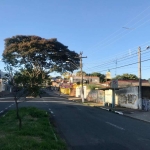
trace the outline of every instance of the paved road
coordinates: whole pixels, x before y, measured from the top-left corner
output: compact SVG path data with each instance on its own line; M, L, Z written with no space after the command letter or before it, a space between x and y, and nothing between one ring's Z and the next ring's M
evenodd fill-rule
M6 102L1 102L0 100L0 116L2 116L4 114L13 107L14 109L14 102L12 101L13 102L8 101Z
M55 98L48 98L44 97L46 98L42 98L42 101L33 102L29 102L19 103L20 107L27 106L34 106L51 112L55 119L57 126L65 139L72 150L106 150L142 150L140 149L149 150L150 148L150 124L148 123L133 119L123 116L119 115L96 108L81 105L81 104L70 102L68 100L60 98L61 97Z

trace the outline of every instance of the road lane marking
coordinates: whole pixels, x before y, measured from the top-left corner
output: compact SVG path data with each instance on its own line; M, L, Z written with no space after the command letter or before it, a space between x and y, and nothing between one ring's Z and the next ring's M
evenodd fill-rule
M121 130L125 130L125 129L116 125L109 122L105 122L108 124L112 126Z

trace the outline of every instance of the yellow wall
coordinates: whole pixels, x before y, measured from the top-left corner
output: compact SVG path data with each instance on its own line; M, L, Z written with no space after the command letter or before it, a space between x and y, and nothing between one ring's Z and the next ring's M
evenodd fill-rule
M60 88L60 92L64 94L68 94L69 96L70 92L70 88Z

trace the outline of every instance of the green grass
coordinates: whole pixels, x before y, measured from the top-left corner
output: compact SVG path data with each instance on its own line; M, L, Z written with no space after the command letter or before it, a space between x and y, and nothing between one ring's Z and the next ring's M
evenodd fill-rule
M19 113L22 119L22 127L20 130L18 124L18 120L16 117L16 111L14 110L8 111L8 113L4 116L0 117L0 150L65 150L67 149L66 145L63 140L61 140L59 136L55 133L55 130L51 124L49 120L49 116L46 111L40 110L36 108L30 107L26 108L21 108L19 109Z

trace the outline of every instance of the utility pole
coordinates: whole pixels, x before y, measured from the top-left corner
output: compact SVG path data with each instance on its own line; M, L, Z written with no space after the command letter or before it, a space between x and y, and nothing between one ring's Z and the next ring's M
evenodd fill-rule
M141 81L141 47L139 47L138 50L138 69L139 83L139 109L142 109L142 97L141 84L142 86Z
M83 81L83 69L82 58L87 58L87 56L85 57L82 56L83 52L80 52L79 56L80 60L80 64L81 74L81 93L82 103L84 103L84 94Z

